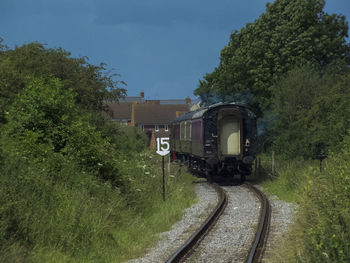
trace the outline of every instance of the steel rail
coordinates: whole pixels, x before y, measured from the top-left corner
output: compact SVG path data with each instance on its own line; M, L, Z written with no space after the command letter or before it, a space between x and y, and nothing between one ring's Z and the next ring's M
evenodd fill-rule
M248 256L246 262L248 263L257 262L261 262L262 258L265 248L269 230L271 215L271 209L269 201L263 193L259 189L248 183L243 184L253 192L254 192L261 202L260 219L257 231Z
M228 200L227 196L224 190L216 184L212 184L217 192L219 197L219 201L217 205L211 214L196 232L192 234L190 238L165 262L170 263L180 262L198 242L207 232L213 226L224 210L227 204Z

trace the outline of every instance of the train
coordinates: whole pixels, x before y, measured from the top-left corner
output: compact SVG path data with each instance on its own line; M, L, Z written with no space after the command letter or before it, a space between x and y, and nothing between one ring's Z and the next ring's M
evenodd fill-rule
M233 177L237 174L242 182L252 173L252 165L256 157L257 145L257 119L255 114L246 106L235 103L220 103L189 112L173 120L169 126L170 130L170 157L172 161L180 161L187 164L190 171L197 174L202 175L210 180L216 177Z

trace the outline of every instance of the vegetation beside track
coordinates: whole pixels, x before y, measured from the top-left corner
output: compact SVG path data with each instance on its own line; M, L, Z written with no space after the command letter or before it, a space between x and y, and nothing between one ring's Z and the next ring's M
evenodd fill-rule
M296 217L296 221L290 229L287 236L270 256L269 262L348 262L350 257L350 209L348 205L350 201L349 191L350 189L350 179L349 175L350 167L350 136L345 139L343 149L338 152L333 154L322 163L322 173L320 169L319 161L290 160L275 158L274 174L272 171L271 157L267 155L261 156L262 160L262 168L259 174L265 177L262 183L265 191L278 196L282 200L298 203L299 207ZM271 255L276 255L272 259Z
M38 42L9 50L0 45L0 101L1 105L0 126L0 262L120 262L143 253L149 245L156 240L156 233L167 229L182 216L183 209L195 202L193 187L191 183L192 177L186 173L173 173L173 177L167 177L167 202L162 201L160 158L147 150L145 135L136 128L120 126L101 119L103 100L117 97L125 91L118 88L111 78L102 74L103 68L86 64L85 59L70 58L69 53L62 50L46 49Z

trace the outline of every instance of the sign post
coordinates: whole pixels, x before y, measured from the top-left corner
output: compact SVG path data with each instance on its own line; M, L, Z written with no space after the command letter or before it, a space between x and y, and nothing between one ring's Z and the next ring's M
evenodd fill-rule
M168 154L169 154L169 150L170 146L168 140L169 142L169 137L164 137L160 138L157 138L157 153L162 156L162 177L163 195L163 201L165 201L165 182L164 165L164 156ZM163 146L164 144L165 146L165 147Z

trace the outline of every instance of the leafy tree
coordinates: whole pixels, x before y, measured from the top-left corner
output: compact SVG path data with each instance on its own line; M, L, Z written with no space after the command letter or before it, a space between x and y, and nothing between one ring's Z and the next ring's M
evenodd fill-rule
M18 146L19 151L29 158L34 158L40 163L45 161L48 155L55 155L58 160L65 158L79 164L81 171L86 171L104 180L109 180L115 185L120 185L122 181L117 169L118 165L116 158L116 148L107 136L103 136L100 130L94 125L92 116L84 109L79 108L75 103L76 94L72 89L66 90L59 80L51 77L52 78L40 78L28 79L26 86L17 96L10 108L6 117L8 123L2 127L2 133L4 138L9 138L13 141L18 142Z
M112 99L116 100L121 96L125 94L125 89L118 86L121 84L126 84L122 81L117 81L113 78L118 74L111 74L111 72L106 72L105 64L101 63L98 67L87 62L87 57L77 58L70 57L70 53L60 48L55 49L45 48L41 43L32 43L10 50L3 50L0 54L0 103L1 107L0 118L0 122L4 122L4 114L13 101L17 93L21 91L25 86L27 77L46 77L50 75L61 80L64 89L71 89L76 92L75 101L85 109L100 111L104 108L104 100Z
M273 129L274 146L275 150L290 157L301 156L308 158L315 157L321 146L325 149L329 149L335 151L340 147L346 133L350 128L350 122L348 116L350 116L350 107L348 102L350 99L350 73L346 67L339 68L339 65L330 66L322 73L317 69L307 66L290 71L284 78L274 85L275 95L273 102L273 111L275 116ZM344 69L347 73L343 73Z
M229 44L222 49L219 64L212 73L207 73L199 83L199 87L195 90L195 94L200 96L203 101L207 102L213 95L224 101L236 93L251 94L250 104L260 116L262 111L270 107L273 94L273 84L282 76L294 67L306 64L313 64L323 68L334 60L344 60L346 64L350 64L350 48L346 41L348 26L344 16L324 13L323 8L326 3L322 0L276 0L275 2L266 6L266 11L253 23L249 23L242 29L231 34Z

